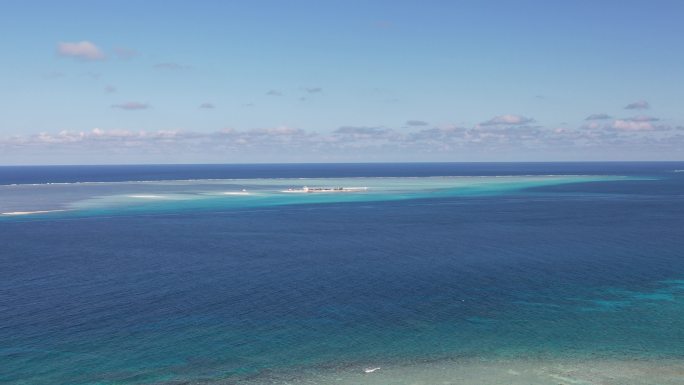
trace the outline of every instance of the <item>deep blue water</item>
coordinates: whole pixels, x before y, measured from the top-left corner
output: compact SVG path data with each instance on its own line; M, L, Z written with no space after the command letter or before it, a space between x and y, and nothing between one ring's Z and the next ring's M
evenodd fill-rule
M94 181L284 177L573 174L578 175L639 175L653 179L564 184L489 195L389 201L331 203L209 211L0 222L0 382L11 384L126 384L224 380L230 383L265 372L346 364L459 356L541 356L684 357L684 172L684 163L567 163L557 164L250 165L240 166L120 166L0 168L0 184Z
M0 166L0 184L65 183L96 181L105 182L159 180L269 178L360 177L441 176L461 175L466 176L573 174L580 172L586 175L600 175L610 173L616 173L622 175L641 175L671 171L682 167L682 162L597 162L575 163L484 163L368 163L294 164L225 164L133 165L104 165L92 166L84 165L62 166Z

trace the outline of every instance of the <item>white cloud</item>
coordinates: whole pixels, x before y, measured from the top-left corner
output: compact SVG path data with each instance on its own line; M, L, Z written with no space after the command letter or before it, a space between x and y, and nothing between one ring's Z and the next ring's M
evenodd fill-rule
M504 115L500 115L493 118L480 124L482 126L507 125L519 125L528 124L534 122L534 120L520 115L510 114L506 114Z
M619 119L614 121L613 121L610 127L617 130L628 131L651 131L655 130L655 126L649 121L638 121L623 119Z
M604 125L596 121L591 121L586 124L582 126L580 128L592 130L600 129L604 127Z
M106 57L103 51L93 43L88 41L81 41L79 42L60 42L57 46L57 53L61 56L70 57L82 60L88 60L92 61L97 60L104 60Z
M279 127L265 128L253 129L247 132L248 135L281 135L285 136L292 135L299 135L304 134L304 131L300 129L286 126L277 126Z
M652 122L659 121L659 119L655 117L643 115L639 115L641 116L635 116L624 120L626 120L634 122Z
M386 128L380 127L354 126L342 126L334 131L335 134L350 135L378 136L386 134L390 132L390 130Z
M598 113L600 114L593 114L588 116L585 120L600 120L611 119L611 116L607 114L603 113Z

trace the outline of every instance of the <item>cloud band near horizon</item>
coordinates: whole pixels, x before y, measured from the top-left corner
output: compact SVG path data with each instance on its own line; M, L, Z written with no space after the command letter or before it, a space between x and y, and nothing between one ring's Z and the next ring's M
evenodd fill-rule
M516 150L543 151L547 150L600 151L608 149L626 149L643 146L666 151L684 150L684 127L661 124L657 118L643 116L608 120L592 120L575 128L560 127L550 128L522 124L535 119L502 115L488 120L492 124L479 124L469 127L454 125L414 125L408 130L404 127L393 128L378 126L342 126L327 132L310 131L287 126L242 130L228 128L211 132L199 132L188 130L137 131L116 129L106 130L96 128L89 131L66 131L0 138L0 150L16 152L28 150L80 152L96 151L125 152L208 153L219 154L224 151L232 153L262 153L305 154L310 157L319 154L359 154L364 152L395 153L410 151L420 155L438 154L487 153ZM145 109L147 105L130 105L131 109Z

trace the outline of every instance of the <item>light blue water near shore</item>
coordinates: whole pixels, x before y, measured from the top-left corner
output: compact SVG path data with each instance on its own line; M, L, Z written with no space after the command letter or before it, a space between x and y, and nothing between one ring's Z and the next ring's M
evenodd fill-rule
M230 179L151 181L54 183L0 185L0 192L7 198L0 205L0 219L35 219L152 213L175 213L191 211L214 211L279 206L310 204L369 202L472 196L498 195L536 187L600 181L645 179L641 177L579 175L527 175L523 176L459 176L425 177L302 178Z
M684 358L684 174L671 172L682 164L551 165L532 170L520 164L513 178L509 164L499 173L505 178L478 178L468 169L430 165L449 178L416 178L415 169L404 178L361 175L343 175L337 168L323 181L290 179L297 165L282 175L230 175L224 180L204 181L41 185L3 186L2 212L70 209L50 214L4 216L0 228L0 381L12 384L264 383L280 373L323 371L357 365L361 367L444 358L477 357ZM281 192L304 185L369 188L361 192L300 194ZM255 195L211 195L243 190ZM160 203L155 196L171 197Z

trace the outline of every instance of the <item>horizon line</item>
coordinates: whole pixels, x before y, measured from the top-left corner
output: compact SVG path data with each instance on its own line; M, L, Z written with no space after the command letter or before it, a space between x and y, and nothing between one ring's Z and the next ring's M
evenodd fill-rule
M554 164L578 164L601 163L684 163L684 160L563 160L541 161L379 161L357 162L257 162L235 163L75 163L53 164L0 164L0 167L73 167L82 166L86 167L121 166L224 166L233 165L238 166L261 165L377 165L381 164L385 165L400 164Z

